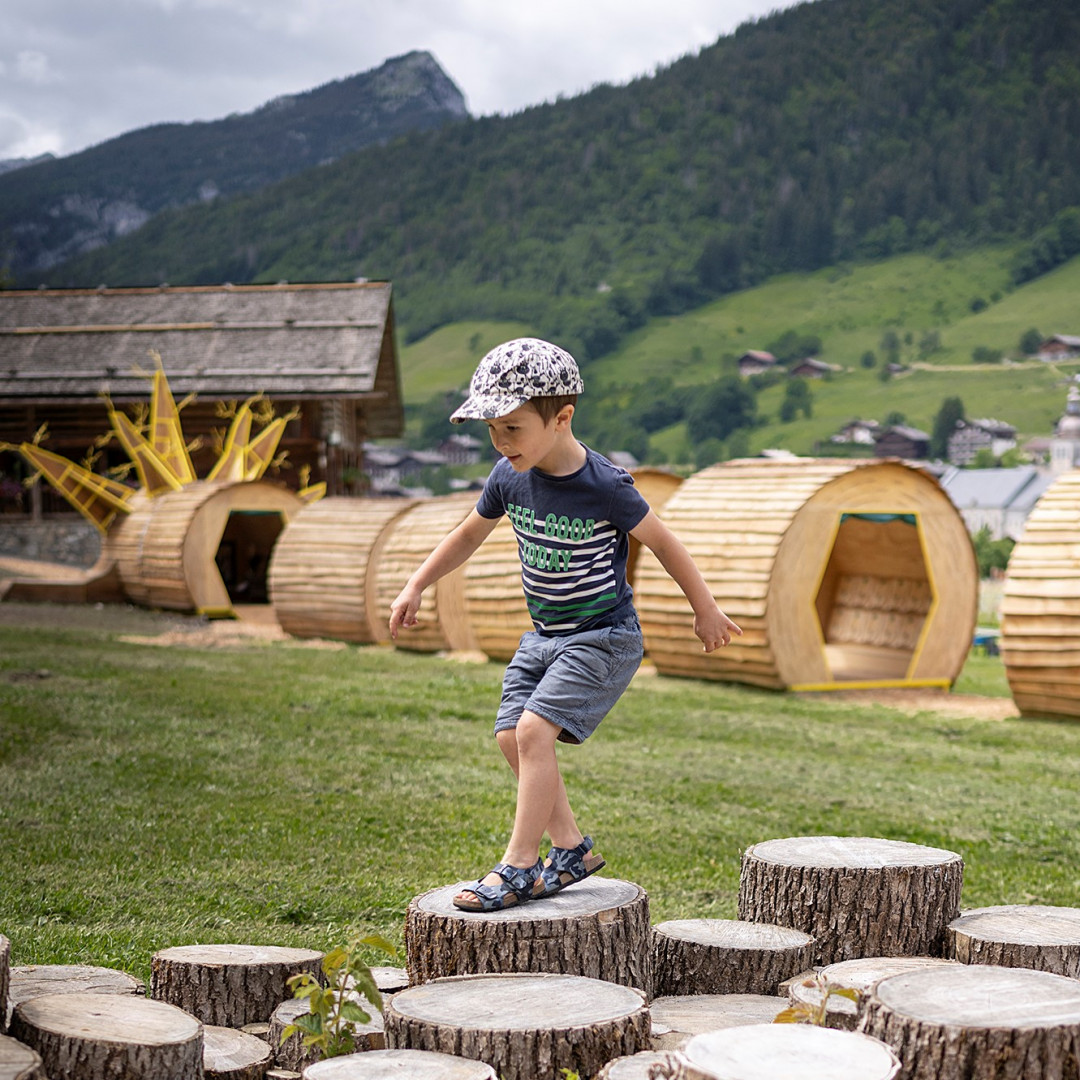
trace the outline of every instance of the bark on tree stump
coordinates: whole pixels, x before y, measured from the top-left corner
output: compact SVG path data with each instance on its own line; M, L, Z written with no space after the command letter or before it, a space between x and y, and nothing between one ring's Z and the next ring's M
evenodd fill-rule
M302 1015L311 1011L308 999L290 998L279 1005L271 1015L268 1038L277 1066L298 1071L318 1060L318 1051L313 1048L304 1048L301 1034L294 1033L282 1042L282 1035L286 1027ZM372 1017L368 1024L355 1026L356 1052L380 1050L386 1047L382 1014L361 996L357 995L358 1004Z
M20 1003L13 1012L11 1034L40 1054L48 1077L92 1080L203 1080L203 1027L196 1018L166 1003L117 994L48 994Z
M0 934L0 1031L5 1030L8 1020L10 1008L9 1010L10 948L10 942L4 935Z
M206 1024L238 1028L248 1024L268 1020L276 1006L292 995L286 981L292 976L306 972L320 979L323 953L307 949L227 944L182 946L161 950L151 958L151 998L174 1005L190 1013Z
M117 969L85 965L24 965L11 968L8 998L8 1019L16 1004L45 994L64 993L100 993L145 997L145 984L135 977Z
M493 1069L482 1062L431 1051L403 1049L392 1049L330 1059L305 1067L302 1080L499 1080Z
M869 956L918 955L943 956L948 924L958 915L964 862L955 852L903 842L875 838L812 836L767 841L748 848L742 859L738 908L739 918L755 922L769 922L802 930L816 939L815 964L827 964Z
M10 1037L0 1035L0 1080L47 1080L40 1055L30 1047Z
M635 987L650 995L652 991L650 932L648 896L640 886L626 881L593 876L551 897L488 914L459 911L450 902L466 882L444 887L420 895L411 902L406 913L405 942L409 980L413 986L438 978L458 975L525 972L577 975Z
M782 1077L797 1077L801 1080L890 1080L898 1075L900 1063L893 1051L880 1041L856 1032L845 1032L809 1025L744 1025L696 1036L680 1052L679 1080L777 1080Z
M390 999L385 1016L388 1047L432 1050L484 1061L504 1080L532 1080L556 1076L565 1068L591 1078L610 1060L649 1049L649 1011L644 993L634 988L575 975L518 973L447 978L412 987Z
M653 990L655 995L722 994L776 995L781 981L809 967L812 962L814 939L801 931L771 924L719 919L689 919L660 923L652 928Z
M866 996L877 981L900 973L931 967L955 965L955 961L930 957L872 957L847 961L825 966L817 972L809 972L808 981L797 980L790 983L787 992L790 1003L816 1007L821 1003L822 991L813 979L815 974L822 976L832 987L857 990L860 996L858 1002L843 997L831 996L826 1003L826 1026L843 1030L855 1030L864 1011Z
M778 996L747 994L726 994L722 995L698 995L657 997L650 1004L652 1049L659 1051L670 1051L680 1049L695 1035L730 1027L774 1022L776 1016L788 1006L788 999Z
M948 926L948 953L963 963L1037 969L1074 978L1080 977L1080 908L1039 905L1008 905L975 909L965 912Z
M658 1077L675 1076L676 1062L675 1054L663 1051L644 1051L637 1054L615 1059L607 1064L597 1075L596 1080L654 1080Z
M265 1040L233 1028L205 1025L204 1029L203 1066L206 1080L262 1080L273 1061L272 1051Z
M1080 982L1059 975L1025 969L959 964L895 975L877 983L868 997L860 1029L890 1044L903 1062L902 1080L1076 1080L1080 1070Z

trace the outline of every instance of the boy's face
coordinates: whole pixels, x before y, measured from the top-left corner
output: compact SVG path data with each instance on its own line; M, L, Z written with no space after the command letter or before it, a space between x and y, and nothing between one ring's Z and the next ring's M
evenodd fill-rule
M549 461L560 433L568 428L573 411L573 406L567 406L547 424L530 404L525 404L505 416L485 421L494 448L506 458L515 471L524 472L536 466L545 472L544 464Z

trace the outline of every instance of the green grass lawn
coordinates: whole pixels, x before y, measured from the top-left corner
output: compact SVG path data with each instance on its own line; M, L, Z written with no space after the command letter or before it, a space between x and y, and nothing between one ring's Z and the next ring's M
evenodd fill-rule
M156 949L194 942L245 942L326 948L372 930L400 943L404 908L418 892L483 873L500 856L513 814L513 784L489 733L502 669L371 647L320 648L297 642L256 642L235 647L164 647L120 641L119 634L184 627L184 619L128 611L122 626L109 610L59 609L54 627L20 605L6 605L0 639L0 930L12 942L12 963L86 963L119 967L146 979ZM638 882L648 890L653 919L735 916L741 850L767 838L812 834L868 835L956 849L966 859L964 906L1010 903L1080 904L1080 725L1027 720L989 720L854 704L829 695L782 695L741 687L641 675L588 745L563 750L562 761L574 808L608 860L606 874ZM972 693L1007 694L999 660L976 657L958 687Z

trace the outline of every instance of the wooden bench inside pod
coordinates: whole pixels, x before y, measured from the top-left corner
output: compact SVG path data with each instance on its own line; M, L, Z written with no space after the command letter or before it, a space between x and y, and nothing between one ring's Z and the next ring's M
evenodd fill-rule
M1048 488L1028 516L1023 534L1010 555L1002 603L1001 650L1007 678L1017 707L1023 716L1080 719L1080 469L1062 475Z
M305 506L287 525L275 547L269 570L270 596L279 624L286 632L300 638L327 638L367 644L389 641L388 612L377 607L374 565L394 521L416 503L406 499L333 497Z
M648 655L661 673L748 683L776 689L823 690L864 687L950 687L964 663L976 621L979 573L964 521L936 480L921 470L897 461L861 462L808 459L777 461L749 459L716 465L691 477L670 497L660 515L691 552L720 606L745 632L726 648L705 655L693 634L691 608L650 552L643 552L635 586Z

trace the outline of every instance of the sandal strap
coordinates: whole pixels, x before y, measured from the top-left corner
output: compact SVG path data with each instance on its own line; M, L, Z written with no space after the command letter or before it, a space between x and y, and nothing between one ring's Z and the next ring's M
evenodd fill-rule
M548 871L571 874L576 880L585 873L584 858L593 847L593 842L590 836L585 836L582 842L574 848L569 849L552 846L547 857L551 865L544 868Z
M483 901L502 906L503 899L509 892L513 892L521 903L532 897L535 881L540 877L543 870L543 863L539 859L533 867L523 868L500 862L493 867L493 872L497 873L505 884L486 885L481 878L469 885L465 891L472 892Z

